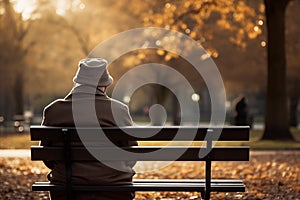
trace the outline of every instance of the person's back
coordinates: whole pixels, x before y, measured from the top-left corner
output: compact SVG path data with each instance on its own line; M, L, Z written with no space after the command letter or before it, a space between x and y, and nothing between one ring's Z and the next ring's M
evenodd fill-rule
M106 87L110 85L112 81L112 79L106 71L106 62L101 59L87 59L80 62L78 72L74 79L75 85L71 92L63 99L57 100L45 107L42 125L51 126L67 127L80 126L86 126L95 127L100 126L104 127L113 126L132 126L132 121L127 106L118 101L109 98L105 93ZM82 163L74 162L72 165L72 184L87 184L91 185L108 184L120 184L131 183L134 172L132 169L133 165L132 163L119 162L113 164L117 164L122 171L111 168L99 162L90 162ZM135 194L128 192L115 193L109 192L83 192L75 194L77 199L132 199ZM48 177L51 182L63 184L65 183L65 173L64 164L60 162L51 163L45 162L46 165L52 170ZM92 70L97 70L95 65L99 65L98 70L105 70L99 81L97 86L93 85L87 80L89 74L84 73L90 68L88 68L93 60ZM92 114L84 107L87 105L95 105L95 109L97 118L97 122L92 120ZM51 192L51 199L65 199L65 194L62 192ZM75 123L73 110L76 103L81 116L80 121ZM121 141L116 145L121 146L127 146L136 145L137 142ZM112 106L118 114L118 121L116 121L112 111ZM100 140L94 142L98 145L109 145ZM50 144L53 145L62 145L60 144ZM81 144L71 144L74 145L83 145Z

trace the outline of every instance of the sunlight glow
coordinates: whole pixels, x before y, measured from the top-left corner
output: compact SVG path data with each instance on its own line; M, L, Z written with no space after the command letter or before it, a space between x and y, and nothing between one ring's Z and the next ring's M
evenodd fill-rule
M231 107L231 102L230 101L226 101L226 104L225 102L226 109L232 108Z
M71 9L70 8L69 2L68 4L66 1L57 1L56 4L56 14L59 15L65 15L67 10Z
M128 104L129 103L131 99L130 100L130 96L124 96L123 101L123 102Z
M196 93L193 93L191 97L194 102L198 102L200 99L200 95Z
M213 52L212 55L212 57L217 58L219 55L219 53L217 52Z
M210 55L208 53L204 53L206 54L201 55L200 59L204 61L205 60L210 58Z
M165 51L161 49L159 49L155 52L159 55L162 56L165 54Z
M0 15L3 15L5 13L5 9L4 8L0 8Z
M23 21L24 20L33 19L41 17L39 13L34 13L37 9L38 4L38 0L12 0L12 2L14 6L14 10L17 12L22 14ZM82 0L75 0L71 1L65 0L57 0L53 2L55 6L56 10L56 14L60 15L64 15L68 12L66 11L76 12L84 9L85 8L85 4L80 1Z
M66 14L68 11L75 12L82 10L85 8L85 4L83 3L79 0L74 0L70 2L71 1L63 0L57 0L56 3L56 14L61 16L66 15Z
M22 16L23 20L27 20L31 18L36 18L39 16L37 15L33 15L33 13L37 8L37 0L15 0L11 2L14 4L14 10L19 13L22 13Z
M190 32L191 34L191 30L187 28L186 30L185 28L185 33L189 34Z
M160 46L161 45L161 41L159 40L158 40L155 42L156 46Z
M64 15L66 14L66 10L59 8L56 9L56 14L59 15L63 16Z
M165 6L166 8L170 8L171 6L171 4L170 3L166 3Z

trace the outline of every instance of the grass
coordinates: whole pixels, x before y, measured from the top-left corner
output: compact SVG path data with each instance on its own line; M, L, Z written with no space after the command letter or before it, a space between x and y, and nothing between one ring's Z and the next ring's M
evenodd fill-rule
M282 141L262 140L259 139L262 137L263 131L261 130L251 130L250 137L250 142L247 143L243 142L218 142L217 145L250 145L250 148L254 150L266 150L271 149L275 150L296 149L300 149L300 129L290 129L296 141ZM38 142L31 142L29 132L23 133L0 133L0 149L29 149L31 145L38 145ZM165 142L156 142L156 145L165 145ZM184 143L177 142L173 145L184 145ZM146 145L150 142L142 142L139 144ZM194 142L193 145L202 145L198 142Z
M30 135L27 131L27 133L0 133L0 149L29 149L31 145L38 145L38 142L31 142L30 139Z
M282 141L264 140L260 140L263 134L263 131L261 130L251 130L251 135L249 144L252 150L253 149L296 149L300 149L300 130L292 127L291 132L293 136L296 141Z

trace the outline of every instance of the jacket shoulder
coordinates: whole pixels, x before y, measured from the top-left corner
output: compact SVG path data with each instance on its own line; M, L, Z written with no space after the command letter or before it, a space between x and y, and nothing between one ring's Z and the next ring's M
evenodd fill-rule
M55 108L61 104L62 103L66 101L63 99L58 99L56 100L55 100L47 105L44 109L44 113L49 111Z

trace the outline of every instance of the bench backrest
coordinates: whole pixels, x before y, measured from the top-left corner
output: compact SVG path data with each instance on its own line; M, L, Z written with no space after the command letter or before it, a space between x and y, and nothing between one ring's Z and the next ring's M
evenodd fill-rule
M145 161L171 161L174 159L171 155L177 154L179 151L183 153L175 160L183 161L249 161L249 146L228 146L224 147L216 146L212 146L213 141L249 141L249 126L205 127L182 126L150 127L95 127L82 127L78 128L70 127L57 127L35 126L30 126L31 141L43 141L43 143L63 143L66 145L58 146L31 146L31 160L65 160L66 155L65 152L68 148L70 159L73 161L95 161L96 158L90 154L86 147L77 147L68 146L73 142L80 142L82 134L84 134L84 141L98 141L100 132L104 132L107 137L113 141L125 140L130 141L202 141L207 144L204 146L170 146L166 147L158 146L144 146L124 147L123 149L130 152L134 152L131 157L126 157L126 160ZM104 156L100 159L112 161L125 159L117 155L113 156L111 147L91 147L102 152ZM153 156L145 156L145 153L156 151L163 148L165 150ZM208 152L204 157L199 156L200 150L204 150ZM105 151L109 152L106 157Z

